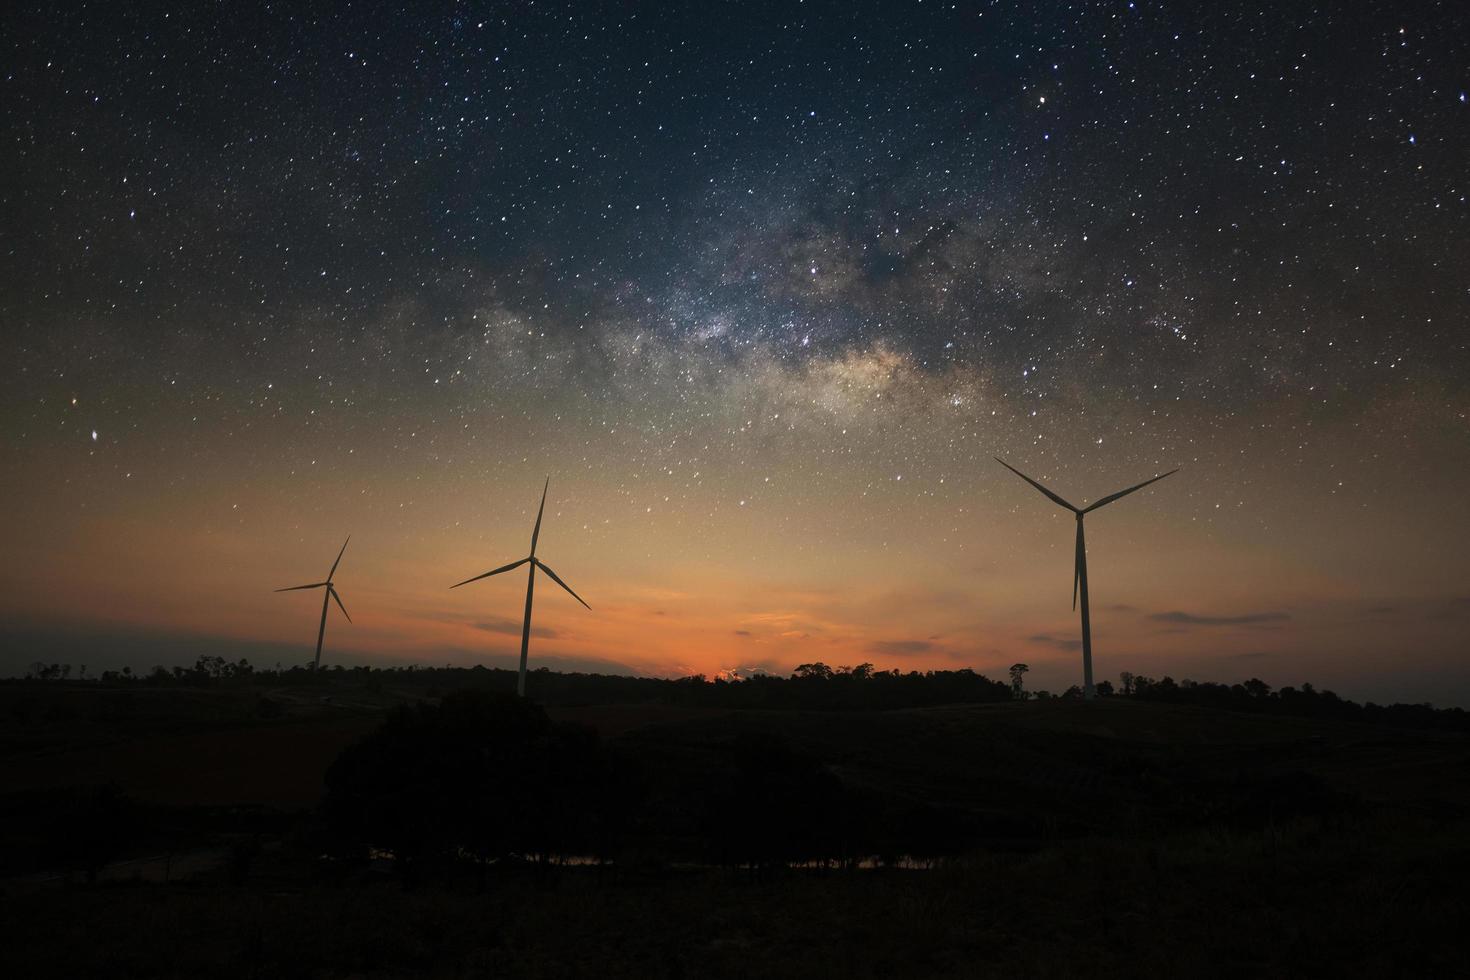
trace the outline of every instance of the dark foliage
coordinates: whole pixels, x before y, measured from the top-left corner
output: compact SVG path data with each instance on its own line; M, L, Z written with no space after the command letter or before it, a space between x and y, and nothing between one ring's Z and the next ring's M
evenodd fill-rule
M950 671L879 671L870 664L833 668L819 662L799 666L790 677L761 673L741 680L709 679L702 674L676 679L532 670L529 689L535 701L547 704L624 703L667 703L694 707L850 710L911 708L946 704L996 702L1011 698L1011 687L966 668ZM398 689L419 689L429 694L465 687L514 692L516 671L488 668L421 667L385 668L334 666L315 671L305 666L259 670L243 660L233 664L216 657L200 657L192 668L156 666L144 677L128 671L108 671L90 684L129 687L215 686L317 688L346 683L374 692L389 684ZM69 673L68 665L36 666L22 683L61 684ZM261 704L262 718L272 706Z
M795 751L783 737L748 733L737 738L730 749L729 786L710 799L705 833L713 858L723 864L756 867L783 866L792 863L836 863L853 853L852 814L841 780L820 763Z
M1059 694L1019 691L1016 666L1011 668L1011 683L995 681L971 670L921 671L875 670L872 664L834 668L819 662L799 665L789 677L761 673L736 681L697 675L674 679L534 670L530 681L532 698L542 704L649 703L736 709L882 710L1023 699L1081 698L1081 689L1074 686ZM244 660L231 664L218 657L201 656L192 668L158 666L141 678L130 670L104 672L100 679L72 680L70 664L33 665L27 678L10 683L98 687L270 687L320 689L346 684L368 691L417 689L430 696L461 688L514 692L516 672L491 668L386 668L333 666L316 672L305 666L259 670ZM1343 720L1425 730L1470 732L1470 714L1459 708L1435 709L1431 704L1360 704L1308 684L1276 690L1257 678L1234 684L1147 677L1124 671L1117 687L1104 680L1096 686L1100 697L1120 696L1199 706ZM257 707L261 719L277 717L279 707L263 697ZM34 710L34 705L16 700L11 711Z
M1208 707L1377 724L1406 728L1446 731L1470 731L1470 714L1459 708L1435 709L1429 704L1396 704L1384 706L1371 702L1360 704L1340 697L1330 690L1319 690L1309 683L1297 688L1288 686L1276 691L1257 677L1235 685L1187 680L1177 682L1167 675L1160 680L1127 674L1124 680L1125 694L1131 687L1131 696L1146 700Z
M673 703L732 708L793 708L831 710L912 708L944 704L997 702L1011 699L1010 686L969 670L909 672L875 670L871 664L835 668L819 663L799 665L788 679L762 673L739 681L707 680L702 674L667 682L673 688L660 699Z
M374 733L345 751L327 772L325 811L329 838L340 853L361 857L373 850L390 852L402 866L447 861L465 854L483 863L513 855L604 854L614 846L636 781L606 754L596 733L580 726L553 723L536 704L508 695L470 690L451 693L441 703L399 708Z

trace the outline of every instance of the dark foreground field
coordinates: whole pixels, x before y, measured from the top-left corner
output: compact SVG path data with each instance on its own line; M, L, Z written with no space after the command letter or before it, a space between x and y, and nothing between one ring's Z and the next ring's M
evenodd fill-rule
M560 706L552 716L591 725L637 775L637 813L600 865L502 861L490 867L443 863L410 875L390 861L329 860L319 803L324 773L339 751L378 726L390 706L410 695L383 691L51 690L0 688L0 806L5 807L0 964L6 976L268 977L531 976L1470 976L1463 922L1470 921L1470 741L1461 736L1128 701L1011 703L878 712L717 711L646 705ZM738 771L734 745L779 743L841 788L844 813L821 819L851 840L814 868L757 860L724 836L768 841L809 832L803 812L769 800L761 827L716 812ZM102 833L115 818L128 833Z

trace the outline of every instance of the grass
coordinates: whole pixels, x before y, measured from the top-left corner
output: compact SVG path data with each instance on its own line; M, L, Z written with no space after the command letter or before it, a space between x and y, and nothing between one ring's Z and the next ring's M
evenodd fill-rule
M390 879L354 879L333 885L302 879L290 868L263 869L250 884L129 885L49 891L6 904L4 954L18 976L280 977L521 976L695 977L800 976L1256 977L1465 975L1470 966L1460 932L1470 910L1459 884L1470 864L1463 836L1420 826L1365 823L1333 831L1306 821L1263 833L1200 832L1159 841L1079 841L1031 855L978 855L936 872L791 872L765 877L719 870L655 874L605 870L519 871L491 879L485 891L446 887L406 890Z

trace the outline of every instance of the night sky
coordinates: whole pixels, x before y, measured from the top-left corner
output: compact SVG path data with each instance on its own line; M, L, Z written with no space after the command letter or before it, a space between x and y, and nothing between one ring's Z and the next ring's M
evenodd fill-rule
M355 622L329 621L323 663L514 663L524 593L519 572L449 592L448 585L524 555L543 479L551 489L539 552L593 608L540 588L531 665L680 675L870 662L887 669L1030 666L1033 688L1080 683L1077 622L1070 608L1073 519L992 461L998 455L1079 504L1178 466L1182 471L1088 519L1096 672L1327 686L1358 699L1470 704L1470 516L1470 9L1461 3L596 4L417 5L42 6L0 20L0 367L1 673L40 659L140 669L218 652L270 665L311 659L318 595L269 590L319 579L350 532L337 584Z

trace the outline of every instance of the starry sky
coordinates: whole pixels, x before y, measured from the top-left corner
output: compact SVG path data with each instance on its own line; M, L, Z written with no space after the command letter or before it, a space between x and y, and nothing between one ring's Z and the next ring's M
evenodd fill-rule
M289 664L311 659L319 600L271 589L320 579L350 532L337 583L354 623L329 622L324 663L514 663L525 583L518 572L449 592L448 585L524 555L543 479L551 485L539 552L593 607L539 588L532 665L669 675L784 671L801 662L1003 671L1024 660L1033 688L1079 682L1078 626L1070 607L1073 519L993 462L998 455L1079 504L1177 466L1182 472L1088 519L1096 671L1329 686L1353 698L1469 705L1470 487L1470 12L1460 3L709 3L21 5L0 25L0 369L1 673L40 659L140 669L214 653Z

